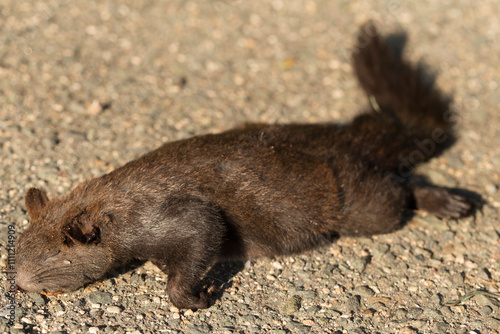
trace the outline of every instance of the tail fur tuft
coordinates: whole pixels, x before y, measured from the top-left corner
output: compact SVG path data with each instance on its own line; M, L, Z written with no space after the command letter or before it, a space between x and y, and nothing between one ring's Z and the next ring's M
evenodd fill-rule
M450 99L443 95L425 75L422 64L414 65L407 62L403 59L402 54L389 45L390 38L381 38L373 22L368 22L360 28L356 46L352 53L352 60L355 73L360 84L370 100L373 109L371 113L360 115L353 123L353 127L373 128L377 127L380 134L379 138L385 142L392 142L391 152L379 153L378 159L385 159L384 164L394 165L393 170L401 160L415 159L413 165L426 161L439 154L454 142L454 118L450 110ZM373 149L378 153L381 149Z

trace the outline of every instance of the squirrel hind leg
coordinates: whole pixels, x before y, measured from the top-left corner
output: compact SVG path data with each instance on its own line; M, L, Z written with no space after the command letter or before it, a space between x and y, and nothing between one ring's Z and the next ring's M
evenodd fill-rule
M429 185L418 185L413 187L412 192L414 200L414 208L426 211L442 219L457 219L472 215L475 210L475 206L472 200L455 192L451 189L444 187Z

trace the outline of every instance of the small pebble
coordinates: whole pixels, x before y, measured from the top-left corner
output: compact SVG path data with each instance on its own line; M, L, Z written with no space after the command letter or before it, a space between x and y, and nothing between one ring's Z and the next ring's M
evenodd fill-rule
M486 316L490 315L493 311L493 310L490 306L486 305L487 306L483 306L479 311L479 312L482 316Z
M370 261L370 257L366 256L364 257L359 257L352 260L351 264L354 269L359 273L363 273L365 270Z
M299 310L301 306L302 299L299 295L294 295L287 300L284 305L280 312L281 314L285 315L289 315L293 314Z
M486 191L490 194L495 194L498 190L499 189L498 185L494 184L488 184L486 187Z
M419 316L423 313L423 310L420 308L416 307L412 307L408 309L408 316L412 318L415 318Z
M87 298L91 304L111 304L112 302L112 294L108 292L98 291L94 291L89 294Z
M375 293L372 289L367 286L359 286L354 289L354 293L359 295L362 297L370 297L375 295Z
M438 333L444 333L448 330L450 326L445 322L438 322L436 325L436 329Z
M110 313L117 314L122 312L121 308L117 306L108 306L106 310Z

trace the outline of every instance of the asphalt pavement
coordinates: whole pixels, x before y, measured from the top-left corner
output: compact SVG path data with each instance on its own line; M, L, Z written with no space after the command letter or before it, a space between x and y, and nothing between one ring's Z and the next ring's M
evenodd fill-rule
M60 0L32 1L4 0L0 5L0 197L1 291L0 315L9 317L8 251L10 230L20 233L29 223L22 197L30 186L42 187L53 197L67 193L81 181L104 174L167 141L185 138L197 134L216 133L245 122L348 122L368 104L354 79L349 57L359 25L373 19L384 34L406 31L408 39L405 55L413 61L422 61L437 78L436 85L453 97L453 108L458 114L459 141L449 150L420 169L438 184L471 190L481 195L486 202L480 215L457 221L443 221L421 214L396 233L368 238L342 238L330 246L301 255L226 264L216 267L208 276L226 284L209 309L192 312L174 308L165 292L166 276L151 263L134 265L77 291L50 297L17 293L12 319L0 317L0 331L14 333L420 333L499 333L500 323L500 190L500 66L500 1L419 1L235 0L219 1L151 0L84 1Z

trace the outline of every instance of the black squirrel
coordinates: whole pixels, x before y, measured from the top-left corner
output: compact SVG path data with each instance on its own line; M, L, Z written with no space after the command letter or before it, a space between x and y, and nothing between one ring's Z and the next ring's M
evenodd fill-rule
M472 201L446 188L415 181L412 171L415 166L439 154L454 142L454 123L447 98L426 82L419 67L405 62L400 54L394 53L372 23L362 26L352 58L356 76L371 101L371 108L348 124L288 124L284 125L248 124L219 134L198 136L166 144L110 173L81 184L66 196L52 200L41 190L34 188L28 190L24 201L32 222L20 237L17 247L17 285L21 290L49 294L72 290L100 278L112 269L135 259L150 260L168 275L167 291L173 304L180 308L200 309L208 307L215 286L211 285L196 289L207 270L219 260L298 253L329 242L335 237L349 235L368 235L391 232L401 226L407 210L419 208L442 218L459 218L473 213Z

